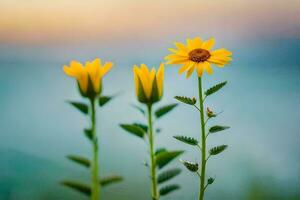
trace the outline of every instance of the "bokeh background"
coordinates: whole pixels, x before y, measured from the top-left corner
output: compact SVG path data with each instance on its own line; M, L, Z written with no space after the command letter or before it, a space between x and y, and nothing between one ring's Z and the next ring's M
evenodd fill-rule
M228 199L233 200L247 199L251 200L300 199L300 169L299 130L300 110L299 106L300 90L300 2L296 0L216 0L212 1L206 0L114 0L106 1L88 0L84 1L74 0L48 1L44 0L0 0L0 110L0 199L6 200L25 199L88 199L84 196L58 184L60 180L68 178L87 181L90 173L65 159L65 155L77 153L83 155L90 155L90 146L81 131L88 125L88 120L64 101L69 100L81 100L74 81L63 74L62 66L74 59L82 62L97 57L115 62L114 69L104 78L104 94L109 95L119 93L121 94L99 111L101 174L117 173L124 176L125 182L104 188L104 198L112 200L149 200L149 182L148 171L142 164L147 157L147 149L143 141L122 131L117 124L135 121L144 121L143 117L129 105L136 103L131 65L142 63L157 66L168 52L167 48L172 47L174 41L184 42L187 37L200 36L205 39L216 37L216 47L226 47L232 51L234 60L230 65L222 69L216 68L213 76L204 75L205 88L226 79L229 83L222 91L208 99L208 105L216 111L225 111L212 122L232 126L230 130L210 137L208 142L210 146L227 143L230 147L221 155L210 160L207 174L216 177L216 182L208 190L206 196L208 200ZM187 151L181 158L197 162L198 156L195 150L174 140L172 135L181 134L199 137L198 113L188 106L181 105L157 124L163 130L156 138L157 147L165 146L169 149L182 149ZM176 67L172 66L166 68L164 98L159 105L175 102L173 95L195 96L197 91L196 76L186 80L184 76L178 76ZM182 167L178 161L173 161L172 166L180 166L184 172L173 181L180 183L182 189L164 198L171 200L197 199L198 179Z

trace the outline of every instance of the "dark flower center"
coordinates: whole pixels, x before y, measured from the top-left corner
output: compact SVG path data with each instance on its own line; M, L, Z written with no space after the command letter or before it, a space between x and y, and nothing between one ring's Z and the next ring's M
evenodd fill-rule
M204 49L198 48L199 49L195 49L189 52L189 59L194 62L203 62L209 59L210 57L211 56L209 51Z

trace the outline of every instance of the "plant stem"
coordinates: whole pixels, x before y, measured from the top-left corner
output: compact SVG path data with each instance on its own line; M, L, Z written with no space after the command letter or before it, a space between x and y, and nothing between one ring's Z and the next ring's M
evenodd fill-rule
M148 137L149 135L150 151L151 169L151 180L152 188L151 190L152 200L158 200L157 188L156 171L156 164L154 152L154 145L153 132L152 115L152 104L149 104L148 107L148 118L149 132Z
M203 200L204 199L205 185L205 179L206 161L206 139L205 128L203 103L202 86L202 81L201 77L198 77L198 81L199 97L200 116L201 126L201 131L202 145L202 149L201 154L202 152L201 159L202 157L201 166L201 172L200 183L199 200Z
M99 200L100 192L99 176L98 151L98 141L96 131L96 116L95 99L91 99L91 115L92 129L92 133L93 139L92 137L93 153L93 157L91 170L92 182L92 189L91 200Z

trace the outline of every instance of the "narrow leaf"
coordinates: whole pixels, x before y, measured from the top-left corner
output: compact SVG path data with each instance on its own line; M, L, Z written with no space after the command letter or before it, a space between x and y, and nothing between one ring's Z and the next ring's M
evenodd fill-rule
M110 184L119 182L123 180L123 177L116 175L112 175L108 176L101 178L100 183L101 186L105 186L110 185Z
M173 168L175 169L170 169L159 174L157 180L158 183L160 184L173 178L181 173L181 169L177 168Z
M145 110L142 108L136 105L131 105L131 106L139 111L144 115L145 115Z
M92 131L91 129L84 129L84 133L86 137L90 140L94 139L93 138Z
M210 155L216 155L224 151L228 146L226 145L222 145L214 147L209 150Z
M86 158L81 156L73 155L68 155L67 158L72 161L86 167L90 167L90 163L89 159Z
M85 184L73 181L64 181L60 183L65 186L66 186L75 190L89 196L91 194L91 190L89 186Z
M229 126L225 126L215 125L216 126L212 126L209 130L209 133L214 133L225 130L231 128Z
M110 101L113 97L114 96L101 96L99 99L99 106L102 107Z
M163 187L159 190L159 194L162 196L166 195L176 190L180 189L180 186L176 184L172 184L174 185L168 185Z
M184 143L195 146L196 144L197 146L198 142L195 138L184 136L173 136L174 138Z
M191 98L183 96L175 96L174 98L179 101L186 104L193 105L197 102L197 101L195 97Z
M227 81L223 82L222 82L216 85L215 85L212 87L205 91L205 95L208 96L216 92L226 85L227 83Z
M164 106L156 110L155 113L156 118L159 118L163 116L168 113L175 108L178 104L171 104Z
M141 138L143 138L145 134L145 131L140 127L136 125L126 124L120 124L121 127L128 132L133 134Z
M155 155L157 155L163 152L167 152L168 151L164 148L159 148L155 151Z
M80 111L85 114L88 114L88 106L84 103L78 102L68 101L69 105L70 104Z
M192 172L197 172L198 170L198 166L199 168L198 163L195 163L186 161L180 160L187 169Z
M146 134L148 130L148 126L144 124L140 123L133 123L133 125L137 126L143 129Z
M158 153L156 156L156 164L159 168L160 169L169 163L178 156L184 152L185 151L165 151Z

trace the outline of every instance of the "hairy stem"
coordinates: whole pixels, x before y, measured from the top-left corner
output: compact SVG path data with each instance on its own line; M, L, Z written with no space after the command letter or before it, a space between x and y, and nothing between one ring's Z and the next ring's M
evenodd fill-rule
M204 115L203 100L204 102L202 91L202 81L201 77L198 77L198 81L199 97L200 118L201 124L201 135L202 145L202 149L201 154L202 152L201 159L201 172L200 183L199 200L203 200L204 199L205 185L205 179L206 161L206 139L205 128Z
M148 106L148 118L149 132L148 137L149 135L150 151L151 169L151 182L152 188L151 190L152 200L157 200L159 199L157 191L157 187L156 172L156 164L154 152L154 145L153 130L152 113L152 106L150 103Z
M96 131L96 116L95 99L91 99L91 117L92 129L92 133L93 139L92 137L93 153L93 157L91 170L92 182L92 189L91 200L99 200L100 193L99 174L99 166L98 161L99 163L98 156L98 141Z

